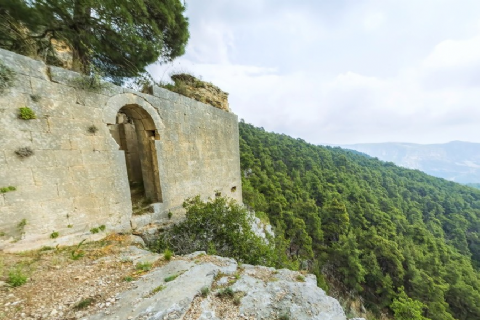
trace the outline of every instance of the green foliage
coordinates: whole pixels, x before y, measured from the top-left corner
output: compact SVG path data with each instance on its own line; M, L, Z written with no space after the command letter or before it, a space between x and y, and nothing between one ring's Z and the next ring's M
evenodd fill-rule
M429 320L422 316L423 310L427 307L419 301L414 300L408 297L405 293L402 288L401 292L397 298L395 298L390 308L394 311L395 320Z
M129 1L106 0L102 1L86 0L78 1L46 0L42 1L10 0L1 2L0 16L4 23L0 24L0 47L11 51L46 58L48 64L62 65L53 48L55 42L71 49L73 53L73 68L87 74L93 67L103 72L105 76L119 82L125 77L135 76L145 71L146 66L159 60L170 61L183 54L189 37L188 20L184 15L185 8L180 0L164 0L160 1L146 0Z
M0 193L5 193L13 191L16 191L16 187L12 186L7 186L9 187L4 187L0 188Z
M480 191L472 188L429 176L419 171L411 170L343 149L311 145L302 140L271 133L241 122L239 126L243 197L244 203L257 212L265 212L274 227L276 248L284 248L288 255L287 262L279 255L280 264L296 263L300 267L316 274L319 286L332 289L347 296L359 296L369 310L377 314L398 312L399 316L408 308L414 313L406 316L450 320L475 320L480 318Z
M100 230L96 227L92 228L91 227L90 232L93 234L99 233Z
M206 286L201 288L201 292L200 292L202 297L206 298L210 292L210 288Z
M76 304L75 304L73 308L76 310L81 310L86 308L92 304L93 304L95 300L92 298L87 298L83 299Z
M165 289L166 287L167 286L161 285L153 289L151 293L152 295L157 293Z
M215 251L217 255L232 257L243 263L270 265L275 265L276 255L274 249L261 238L255 235L251 228L252 216L248 214L247 210L232 200L220 197L203 203L198 196L183 203L186 210L186 219L163 233L161 238L153 249L159 253L166 248L171 248L178 254L184 254L196 251Z
M51 233L50 236L51 239L55 239L59 237L59 232L55 231Z
M149 271L151 270L153 265L149 262L140 262L136 264L136 270L146 272L144 271Z
M168 214L168 219L171 219L173 215L171 211L169 211Z
M221 298L233 298L234 296L234 292L232 288L231 287L227 287L222 289L221 289L216 293L216 297L217 296Z
M81 246L83 245L86 240L87 239L84 239L77 245L75 249L71 251L71 259L74 260L78 260L84 256L85 254L85 253L82 249L81 251Z
M12 269L11 269L8 274L7 283L14 287L18 287L26 283L28 278L23 272L22 268L21 267L17 267Z
M299 276L296 276L296 280L299 282L305 282L305 277L301 275L297 275Z
M23 230L27 223L27 220L25 219L23 219L18 223L17 228L19 230Z
M133 281L135 279L131 276L126 276L125 278L124 276L124 281L129 282Z
M166 248L164 251L164 259L168 261L170 261L173 255L173 253L170 249Z
M84 90L88 90L92 91L97 92L107 87L107 83L102 81L102 76L97 72L92 72L88 75L81 75L76 78L72 79L72 84L77 87ZM91 126L88 130L92 133L96 133L96 127L95 126ZM95 132L91 132L91 130L93 131Z
M21 147L15 151L15 154L20 158L26 158L31 156L35 153L34 152L30 147Z
M106 230L106 226L105 225L101 225L98 227L101 232L102 230L102 232Z
M0 62L0 92L12 86L14 78L14 72L1 61Z
M169 282L175 280L178 276L178 274L174 275L172 275L165 278L164 279L165 282Z
M27 120L36 119L36 115L34 111L28 107L22 107L18 109L20 110L19 117L20 119Z

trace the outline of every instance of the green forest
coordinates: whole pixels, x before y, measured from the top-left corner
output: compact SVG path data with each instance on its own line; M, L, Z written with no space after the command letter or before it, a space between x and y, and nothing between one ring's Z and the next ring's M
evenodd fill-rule
M438 320L480 320L480 190L433 177L416 170L410 170L357 153L339 148L317 146L282 134L275 134L242 122L239 123L242 179L244 203L256 212L258 217L269 220L275 228L276 243L284 243L289 259L297 268L309 270L317 275L319 286L331 291L339 292L345 296L359 297L367 309L379 316L383 313L401 320L431 319Z

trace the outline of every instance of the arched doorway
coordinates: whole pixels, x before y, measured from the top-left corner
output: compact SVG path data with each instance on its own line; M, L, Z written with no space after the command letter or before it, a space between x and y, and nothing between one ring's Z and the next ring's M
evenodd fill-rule
M116 114L116 123L109 126L111 134L125 155L126 166L131 195L134 214L138 213L153 203L163 202L162 193L159 177L159 172L157 154L155 145L155 141L160 139L158 131L152 118L148 112L137 104L129 104L122 107Z

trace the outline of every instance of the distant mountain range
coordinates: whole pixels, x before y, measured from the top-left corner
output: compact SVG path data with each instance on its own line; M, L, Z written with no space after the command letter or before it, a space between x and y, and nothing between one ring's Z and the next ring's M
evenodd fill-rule
M363 144L343 145L340 147L357 151L379 159L385 161L389 161L406 168L417 169L431 175L464 184L471 183L480 183L480 143L474 143L458 141L453 141L445 144L425 144L427 145L408 143L379 143Z

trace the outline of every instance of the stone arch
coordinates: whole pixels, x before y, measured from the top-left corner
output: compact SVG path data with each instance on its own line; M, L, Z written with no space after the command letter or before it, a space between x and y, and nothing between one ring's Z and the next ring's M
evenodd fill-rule
M163 202L162 190L160 182L159 164L157 156L157 146L164 127L160 117L153 106L141 97L131 93L127 93L114 96L108 100L106 108L104 110L104 120L108 125L113 138L120 150L124 152L126 164L126 169L129 182L132 199L132 203L135 207L148 205L157 202Z

